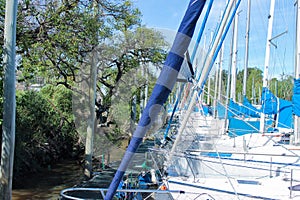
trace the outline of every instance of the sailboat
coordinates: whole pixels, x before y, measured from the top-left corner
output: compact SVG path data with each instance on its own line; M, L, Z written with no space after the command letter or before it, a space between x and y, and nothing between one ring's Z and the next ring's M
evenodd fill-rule
M188 198L198 198L200 194L208 193L212 199L295 199L300 198L300 162L299 133L297 128L299 103L299 85L299 47L297 50L297 54L296 71L293 101L295 118L295 130L285 129L279 129L275 131L266 131L263 125L265 124L265 112L262 112L261 129L256 133L245 133L239 136L224 139L220 138L216 141L202 141L202 146L198 150L192 149L188 149L180 153L174 151L172 156L171 167L166 169L169 174L167 183L170 190L175 188L184 191L195 192L194 196L190 194L186 198L183 194L181 199ZM273 17L275 0L271 0L269 21ZM297 45L299 46L299 31L297 28ZM270 42L271 32L268 33L268 42ZM268 66L268 58L266 58L265 66ZM300 11L299 3L297 3L297 10ZM297 27L299 27L299 16L298 14ZM270 53L267 46L266 54ZM263 91L269 92L266 87ZM268 86L264 83L264 87Z
M148 192L159 194L171 193L161 199L290 199L299 197L300 165L300 149L295 145L287 144L281 132L269 133L245 134L241 136L225 139L221 137L211 139L208 134L204 135L198 134L189 137L192 132L187 130L187 125L190 121L192 112L198 99L203 90L205 83L239 6L241 0L229 0L222 18L222 22L219 26L212 45L205 61L203 69L195 81L194 89L191 93L191 97L188 108L180 114L179 127L171 143L162 147L149 149L156 167L161 170L161 178L156 189ZM120 190L118 187L125 174L126 169L149 127L153 118L157 115L174 86L183 61L184 55L187 51L197 21L206 1L202 0L191 0L184 18L174 42L171 52L168 56L164 67L142 116L142 117L122 161L108 189L99 189L104 199L109 200L113 198L117 192L147 192L144 190ZM295 103L299 102L299 90L295 89ZM200 133L205 127L195 123ZM299 135L295 134L295 142L300 140Z

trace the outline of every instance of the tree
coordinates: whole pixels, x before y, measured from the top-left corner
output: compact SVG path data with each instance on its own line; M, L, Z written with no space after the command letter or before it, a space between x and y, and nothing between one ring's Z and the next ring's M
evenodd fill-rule
M274 94L278 97L283 99L290 100L292 99L293 91L293 87L294 83L293 80L293 76L289 75L282 74L279 80L276 78L271 79L269 83L269 87Z
M103 45L100 49L101 59L99 64L100 68L98 76L98 91L101 97L102 103L104 107L109 108L111 105L111 98L114 94L114 90L118 83L125 74L131 70L136 68L140 68L147 63L151 63L159 67L165 59L166 53L162 50L165 49L167 44L164 41L162 36L157 32L153 30L143 27L139 27L132 31L127 31L119 35L110 37L109 40L110 40L109 45Z
M74 156L78 156L82 146L78 142L78 136L75 128L71 105L72 105L72 92L63 86L59 86L59 88L48 85L40 91L35 91L31 90L25 91L18 91L17 96L16 139L15 162L14 168L15 178L27 173L37 171L41 168L51 165L60 160L66 158L71 158Z
M248 68L247 73L247 79L246 96L247 98L252 100L252 102L259 102L259 100L261 95L262 94L258 93L262 91L262 70L256 67L252 68ZM243 80L243 78L244 70L240 70L242 71L239 71L237 77L237 81L236 90L237 90L236 94L242 94Z
M22 1L19 6L18 27L18 38L17 45L19 50L18 52L21 58L19 68L22 72L23 80L29 82L37 76L46 78L47 83L62 84L71 89L72 81L75 81L76 70L78 70L78 66L83 62L87 53L91 52L94 47L98 45L100 39L106 37L110 33L110 28L105 25L105 18L96 16L92 12L95 5L89 1L76 1L78 0L64 1L53 0L49 1Z
M63 85L67 88L73 90L74 85L78 80L78 73L82 67L84 67L90 53L100 50L101 54L97 92L101 95L102 103L99 105L109 111L111 97L113 93L115 85L120 79L125 74L131 69L139 67L144 63L148 63L161 64L165 57L165 53L163 49L166 45L162 37L158 32L141 26L140 11L134 7L131 1L127 0L118 0L110 1L106 0L98 1L76 0L61 1L57 0L43 1L39 1L35 0L31 1L19 1L18 11L17 38L18 68L19 71L18 82L25 82L27 86L35 82L37 78L43 78L44 83L56 85ZM0 7L4 7L4 1L0 0ZM4 12L0 11L1 18L4 18ZM0 35L4 33L1 30Z
M28 100L27 104L32 106L36 104L42 107L39 111L43 113L45 107L53 117L49 117L50 122L45 122L43 127L36 125L35 120L39 121L34 115L39 116L39 112L26 114L26 106L19 102L18 106L25 110L18 110L18 132L22 135L18 140L18 145L22 146L22 141L27 146L25 138L35 137L40 138L41 143L34 141L34 145L45 148L43 143L49 143L48 138L43 135L53 135L52 131L59 137L63 137L66 130L73 134L72 120L70 108L71 101L64 102L63 98L69 98L68 92L61 96L55 96L62 92L61 85L70 91L76 91L75 85L80 81L79 73L90 61L91 56L98 52L98 67L97 92L103 101L98 105L109 111L111 104L111 98L115 91L115 86L121 78L132 69L138 68L147 63L152 63L159 66L166 57L164 49L166 45L160 33L142 26L140 18L140 11L134 7L130 0L101 0L96 1L80 0L68 0L64 1L58 0L43 1L31 0L19 1L18 9L17 34L18 81L29 85L36 82L37 78L42 78L44 84L49 84L56 87L48 87L38 93L20 94L22 99L27 95L32 97L32 102ZM28 155L37 151L34 147L29 145ZM0 9L0 19L4 18L4 9ZM2 19L0 25L0 36L3 36ZM0 0L0 8L4 7L4 1ZM23 126L22 122L32 124L32 126ZM53 129L54 124L62 129ZM52 137L52 140L58 142L56 137ZM3 37L1 37L0 44L3 44ZM54 103L60 98L59 104ZM76 132L72 137L76 139ZM65 125L70 122L70 127Z
M28 83L34 82L36 77L43 77L46 83L57 85L62 84L71 90L77 80L80 69L87 61L88 54L97 51L101 54L97 93L99 93L103 101L101 106L106 108L110 107L110 98L113 92L114 86L128 70L138 67L143 63L151 62L161 64L165 57L165 53L162 49L166 46L162 37L158 32L141 26L140 11L133 6L132 2L128 0L100 1L75 0L63 1L55 0L45 1L20 1L19 6L17 37L18 54L20 59L18 68L22 73L19 80ZM108 91L104 96L103 90Z

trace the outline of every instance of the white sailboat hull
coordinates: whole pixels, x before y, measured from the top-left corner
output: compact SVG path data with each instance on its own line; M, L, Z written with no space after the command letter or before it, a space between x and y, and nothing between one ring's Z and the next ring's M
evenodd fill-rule
M290 181L287 180L285 181L280 177L269 179L271 178L260 179L256 181L252 181L247 182L246 180L243 181L235 179L225 179L227 178L219 179L187 179L177 178L173 177L168 180L169 189L171 190L175 189L182 190L182 194L173 194L174 199L216 199L214 200L235 199L245 200L252 199L278 199L282 200L289 199L300 199L300 191L289 191Z
M272 135L250 134L229 139L220 139L215 144L210 146L218 147L217 151L211 149L199 151L192 151L183 158L177 159L176 166L177 177L169 177L169 185L170 189L182 190L188 193L192 192L196 192L195 197L188 198L194 198L199 194L206 193L214 197L210 199L300 199L300 191L291 191L288 187L300 185L300 148L292 145L279 145L280 138L277 133Z

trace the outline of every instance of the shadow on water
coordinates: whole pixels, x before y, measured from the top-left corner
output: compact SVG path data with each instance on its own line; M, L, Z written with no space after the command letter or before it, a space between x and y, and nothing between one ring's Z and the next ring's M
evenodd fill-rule
M83 169L79 164L74 161L65 161L54 166L50 169L45 169L44 171L24 177L23 180L18 181L18 184L14 185L13 186L12 196L12 200L55 200L59 199L60 191L66 188L71 187L79 183L83 180Z

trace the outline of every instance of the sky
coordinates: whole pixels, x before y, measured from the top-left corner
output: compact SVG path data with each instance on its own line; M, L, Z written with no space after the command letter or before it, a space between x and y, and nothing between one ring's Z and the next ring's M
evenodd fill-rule
M269 78L275 77L278 78L283 74L293 75L294 70L295 54L295 13L294 0L275 0L275 10L272 36L274 39L272 40L271 51L269 66ZM142 14L142 23L148 27L166 31L168 36L169 31L175 33L183 17L189 2L188 0L133 0L134 4L139 8ZM263 70L265 65L265 56L267 39L268 21L268 16L270 12L270 0L251 0L251 9L249 41L249 54L248 67L257 67ZM239 71L244 68L245 59L245 42L247 15L247 0L243 0L239 6L238 29L238 37L237 66ZM221 15L225 8L226 0L214 0L213 6L209 16L208 21L199 48L206 49L211 40L211 36L215 31ZM230 29L224 42L223 68L228 69L230 57L230 48L232 32ZM206 10L204 10L198 22L194 36L197 37L203 16ZM172 36L169 42L173 41Z

